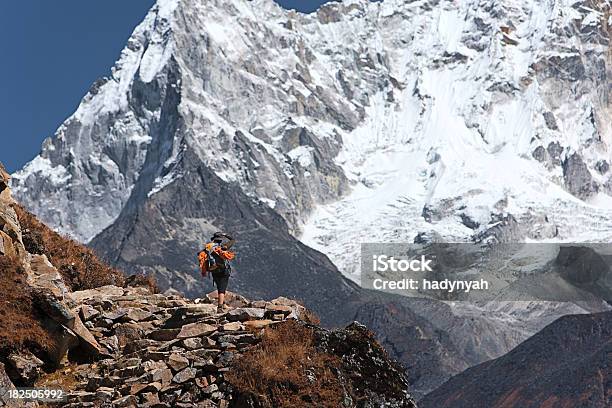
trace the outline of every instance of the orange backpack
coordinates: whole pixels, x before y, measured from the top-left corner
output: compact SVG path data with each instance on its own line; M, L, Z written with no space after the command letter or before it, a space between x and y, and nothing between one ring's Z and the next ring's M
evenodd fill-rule
M208 272L212 272L218 269L229 269L229 262L235 258L235 253L231 251L223 249L221 245L211 242L206 244L204 249L198 255L199 264L202 274L204 275Z

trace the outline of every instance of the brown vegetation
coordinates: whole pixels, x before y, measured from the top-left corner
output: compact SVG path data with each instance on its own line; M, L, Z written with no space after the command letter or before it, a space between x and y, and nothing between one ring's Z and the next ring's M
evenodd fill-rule
M311 310L307 308L305 308L305 309L301 314L300 318L305 322L314 325L320 325L321 321L319 316L314 312Z
M150 293L154 294L161 293L157 281L154 276L150 275L140 274L135 274L126 278L124 282L124 286L129 287L145 287L149 289Z
M7 355L11 352L27 347L34 351L39 350L46 350L51 343L51 339L41 324L41 318L33 304L31 289L27 284L25 272L17 259L6 256L0 256L0 303L0 355Z
M235 389L240 398L257 402L255 406L270 407L292 407L303 406L334 407L342 406L343 396L350 392L339 381L340 358L319 351L315 348L312 329L295 321L288 321L265 329L261 343L244 354L237 361L226 379Z
M18 216L23 231L23 242L28 252L35 254L45 254L61 274L66 284L73 290L89 289L107 285L113 285L122 286L124 282L124 275L118 270L107 265L98 259L92 250L74 241L55 232L41 222L33 215L17 204L13 206Z

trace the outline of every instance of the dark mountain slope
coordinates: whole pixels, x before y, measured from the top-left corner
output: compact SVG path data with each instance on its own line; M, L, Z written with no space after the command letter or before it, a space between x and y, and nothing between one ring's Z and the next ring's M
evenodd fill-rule
M569 407L600 408L612 406L612 311L588 315L573 315L560 318L504 356L469 369L453 378L426 396L419 405L426 408L463 407L484 407L491 408L514 407Z

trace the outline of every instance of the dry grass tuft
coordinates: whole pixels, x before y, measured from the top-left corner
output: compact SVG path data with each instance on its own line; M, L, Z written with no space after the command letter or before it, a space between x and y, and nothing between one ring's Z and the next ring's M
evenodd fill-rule
M22 227L24 244L28 252L36 254L45 254L61 274L65 282L73 291L94 288L106 285L112 285L123 286L125 279L123 274L118 270L107 265L99 259L92 250L74 241L55 232L41 222L32 214L19 205L13 205Z
M136 274L130 276L125 279L125 285L129 287L145 287L153 294L161 293L155 277L151 275L140 274Z
M321 324L321 322L320 318L316 313L311 310L307 308L305 308L305 309L300 316L300 318L304 321L309 324L315 325L317 326Z
M292 320L266 328L260 344L242 355L225 378L233 386L242 398L257 400L262 407L296 407L300 406L335 407L342 406L342 400L347 391L339 381L338 374L341 362L338 357L320 352L314 348L313 330Z
M43 351L47 350L52 341L48 333L41 325L41 317L33 304L31 289L26 282L26 274L18 260L7 256L0 256L0 295L0 356L7 356L10 352L26 348L34 351L38 350Z

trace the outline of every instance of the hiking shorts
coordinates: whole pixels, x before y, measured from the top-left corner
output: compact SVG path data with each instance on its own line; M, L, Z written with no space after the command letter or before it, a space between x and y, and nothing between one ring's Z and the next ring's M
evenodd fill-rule
M214 272L213 271L212 276L214 283L217 288L218 293L225 293L228 286L230 274L228 270L223 272Z

